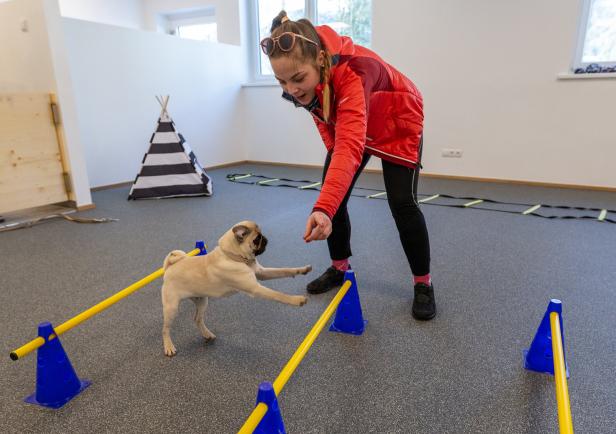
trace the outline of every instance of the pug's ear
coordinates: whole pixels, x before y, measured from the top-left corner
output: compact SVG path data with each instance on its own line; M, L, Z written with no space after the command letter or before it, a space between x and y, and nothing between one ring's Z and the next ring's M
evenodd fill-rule
M243 225L236 225L238 226L234 226L232 230L234 234L236 240L241 244L244 240L251 232L251 230L247 227Z

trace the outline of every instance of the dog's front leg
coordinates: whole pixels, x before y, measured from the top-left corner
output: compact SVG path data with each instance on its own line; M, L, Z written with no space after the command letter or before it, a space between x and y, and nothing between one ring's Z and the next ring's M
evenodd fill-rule
M308 265L303 267L291 268L266 268L257 263L256 265L255 274L258 280L265 280L281 278L288 277L294 277L297 275L301 274L305 275L312 270L312 266Z
M257 280L256 275L251 273L236 274L233 284L239 290L255 297L276 301L285 304L297 306L303 306L307 301L307 296L290 295L270 289L260 284Z

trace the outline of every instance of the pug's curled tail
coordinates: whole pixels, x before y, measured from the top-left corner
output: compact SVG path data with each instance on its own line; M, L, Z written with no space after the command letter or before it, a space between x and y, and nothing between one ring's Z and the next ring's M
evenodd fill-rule
M183 251L179 250L175 250L170 252L167 256L164 261L163 268L165 270L170 266L174 264L180 260L186 257L186 253Z

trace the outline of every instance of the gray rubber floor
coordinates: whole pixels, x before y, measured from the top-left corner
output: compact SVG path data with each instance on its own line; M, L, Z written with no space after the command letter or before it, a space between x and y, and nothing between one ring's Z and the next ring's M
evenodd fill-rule
M580 220L552 220L493 212L423 205L432 244L432 269L439 315L431 322L417 322L410 317L411 277L386 201L352 198L349 205L353 223L353 267L356 271L364 316L369 322L362 337L323 332L278 398L288 433L558 433L558 426L553 378L522 369L522 350L528 347L551 297L563 300L566 352L571 376L569 384L574 425L578 433L616 433L616 258L616 225ZM162 356L160 280L148 286L60 338L79 376L94 383L58 412L22 403L35 388L36 354L15 362L8 359L9 352L36 336L37 323L48 320L56 326L160 267L164 256L173 249L191 250L196 239L203 239L213 248L219 236L238 220L257 220L270 242L260 262L268 266L315 266L309 276L268 282L269 287L295 294L304 293L305 284L329 266L326 242L304 244L301 233L317 192L234 184L224 180L227 173L248 171L278 177L319 180L318 170L248 165L214 170L214 197L127 202L127 188L95 192L96 209L76 215L119 218L118 222L93 225L54 221L28 229L0 234L0 312L3 332L0 374L2 433L76 433L143 432L235 433L252 410L259 382L273 380L335 294L313 295L301 309L239 295L210 302L206 323L219 338L206 346L192 322L193 303L184 303L172 333L179 354L171 359ZM616 208L616 194L424 179L419 190L526 202ZM379 174L364 174L360 186L383 187Z

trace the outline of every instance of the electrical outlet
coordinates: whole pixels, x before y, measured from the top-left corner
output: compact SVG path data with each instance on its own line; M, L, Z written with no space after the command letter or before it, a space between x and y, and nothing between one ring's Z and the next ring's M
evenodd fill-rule
M461 158L463 153L462 149L457 149L445 148L443 149L442 150L442 155L443 157L452 158Z

